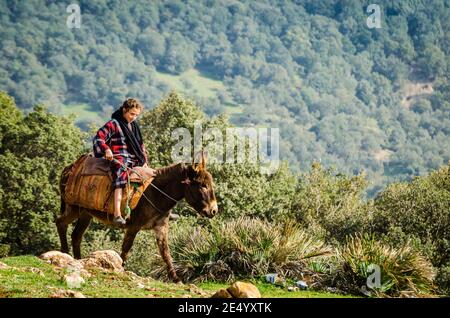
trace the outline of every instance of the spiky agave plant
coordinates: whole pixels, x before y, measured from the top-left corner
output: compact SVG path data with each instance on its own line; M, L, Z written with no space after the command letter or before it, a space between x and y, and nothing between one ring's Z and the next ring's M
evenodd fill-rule
M275 245L275 247L271 252L271 263L273 270L282 274L287 277L298 277L307 272L311 272L308 263L314 260L318 261L333 255L333 250L322 241L316 237L309 234L297 224L292 221L288 221L285 223L277 226L279 237Z
M194 227L189 224L182 224L174 227L169 238L169 245L174 267L179 277L185 281L190 281L201 275L204 265L210 263L215 260L215 256L217 252L210 233L204 228L197 226ZM165 264L158 252L151 260L151 266L153 269L151 275L156 278L165 280L167 277Z
M327 255L332 251L323 242L310 236L300 228L291 222L281 225L274 225L268 222L257 219L252 219L245 216L229 221L212 220L210 224L210 230L197 227L174 227L171 233L170 244L171 252L178 275L185 280L198 280L211 279L224 281L231 280L236 276L243 277L255 277L272 272L277 272L287 277L297 277L307 269L306 260ZM155 269L153 273L159 277L164 277L164 265L158 257L154 263Z
M433 281L435 274L432 265L415 249L409 240L399 248L395 249L376 240L374 236L364 235L359 234L355 236L350 237L347 242L342 248L338 250L338 256L341 261L341 266L335 274L335 282L339 288L356 293L363 293L367 295L379 297L423 296L430 295L434 288Z

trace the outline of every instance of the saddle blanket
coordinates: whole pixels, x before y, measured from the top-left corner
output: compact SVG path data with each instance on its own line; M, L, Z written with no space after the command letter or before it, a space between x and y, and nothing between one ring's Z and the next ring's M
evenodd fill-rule
M64 197L64 201L68 204L105 212L110 214L114 214L114 192L112 188L112 178L109 166L109 162L103 158L96 158L90 154L83 154L71 167L65 188ZM134 167L135 172L130 172L130 182L131 186L123 189L121 208L122 215L125 215L125 209L128 196L131 196L129 203L130 209L134 209L137 205L144 191L154 179L152 169L141 167Z

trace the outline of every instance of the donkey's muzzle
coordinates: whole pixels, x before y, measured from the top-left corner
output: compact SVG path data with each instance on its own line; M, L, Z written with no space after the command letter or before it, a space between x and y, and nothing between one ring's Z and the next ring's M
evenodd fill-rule
M214 200L209 206L209 207L203 209L202 214L210 218L214 217L218 212L218 206L216 201Z

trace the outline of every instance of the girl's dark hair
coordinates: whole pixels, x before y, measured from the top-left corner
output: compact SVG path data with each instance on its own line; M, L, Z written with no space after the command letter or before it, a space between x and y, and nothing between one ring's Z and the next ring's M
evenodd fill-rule
M126 113L127 112L131 109L133 108L137 108L142 111L144 107L142 103L136 99L132 98L127 98L123 103L121 107L121 109L124 109Z

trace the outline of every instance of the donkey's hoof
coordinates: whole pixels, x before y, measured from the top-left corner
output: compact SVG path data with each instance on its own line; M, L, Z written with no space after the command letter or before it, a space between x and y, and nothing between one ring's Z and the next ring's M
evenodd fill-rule
M183 284L182 280L177 276L172 276L174 277L171 277L172 282L176 284Z

